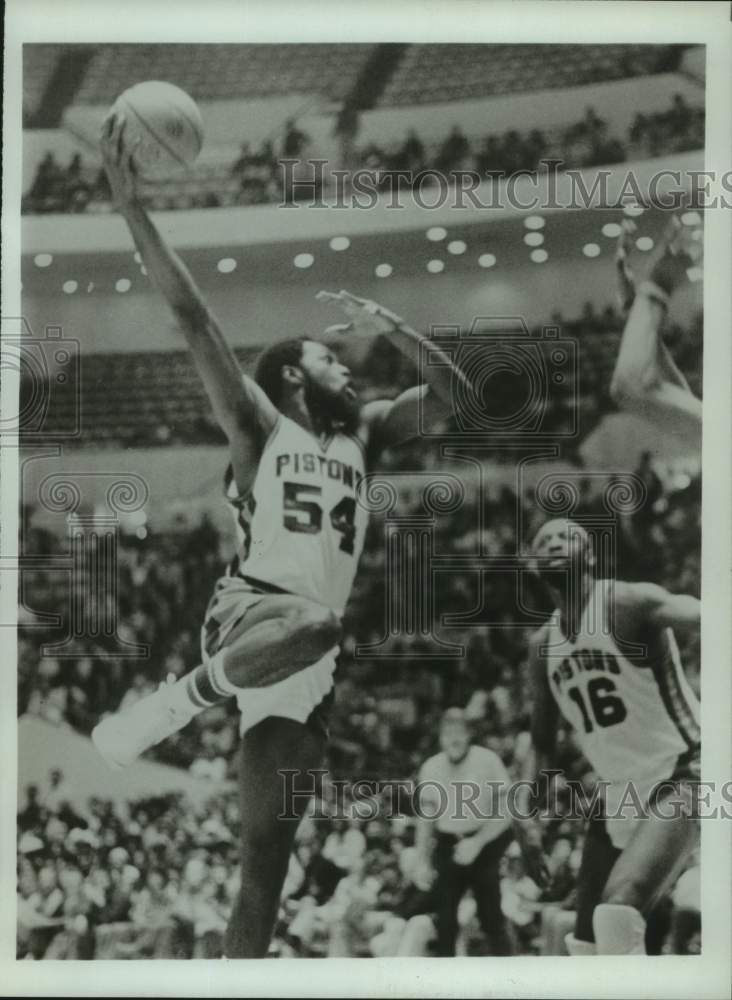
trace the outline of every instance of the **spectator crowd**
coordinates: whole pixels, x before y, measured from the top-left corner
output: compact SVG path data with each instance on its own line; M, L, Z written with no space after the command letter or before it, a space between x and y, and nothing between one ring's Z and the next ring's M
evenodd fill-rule
M704 110L691 105L677 92L668 111L637 115L625 136L616 136L592 107L588 107L583 118L569 127L550 131L510 129L504 133L470 137L456 124L442 142L426 145L412 128L401 143L383 144L376 143L358 144L358 116L340 115L336 125L342 167L350 171L363 170L373 173L377 184L389 189L395 171L408 171L415 180L428 170L447 179L459 171L469 171L483 178L499 178L521 172L536 173L545 161L559 161L559 169L592 167L704 148ZM297 189L286 190L296 172L284 173L280 161L322 159L317 147L292 118L286 121L279 137L264 140L255 150L245 141L236 160L222 174L202 175L193 192L189 184L176 196L176 177L165 180L174 200L166 207L213 207L230 203L229 195L239 204L281 202L284 197L297 197ZM29 214L109 210L110 191L103 170L84 167L78 152L64 168L49 151L39 165L35 177L23 200L22 211ZM159 184L147 191L154 207ZM312 171L308 168L305 175L312 181ZM307 197L313 197L310 185Z
M346 636L332 717L327 779L320 798L300 828L283 895L271 954L283 956L372 956L429 954L434 945L433 902L415 867L415 819L409 802L394 816L384 792L356 797L354 781L412 779L435 746L439 717L447 705L462 705L472 722L475 741L495 751L516 777L526 745L530 703L525 674L527 627L516 610L514 576L488 573L480 603L473 573L438 574L434 596L438 615L482 606L501 627L446 628L443 638L466 646L461 659L426 658L426 640L397 634L383 643L385 555L383 519L375 515L345 622ZM28 958L214 957L221 954L224 927L237 884L237 801L226 780L235 774L236 720L233 706L222 706L200 715L188 728L153 751L153 756L211 780L212 796L203 809L181 796L155 796L124 804L70 796L61 761L44 786L29 786L18 814L18 955ZM169 673L179 676L198 662L197 626L226 553L226 543L205 517L197 525L182 522L163 532L121 536L119 551L119 638L149 644L149 659L100 658L105 640L78 640L78 656L59 658L39 652L59 634L33 620L40 613L64 614L69 600L67 576L37 569L25 575L19 642L19 711L87 734L101 715L147 692ZM582 823L562 813L567 778L590 784L593 776L566 731L560 735L559 809L544 823L550 881L542 890L531 879L514 844L501 861L501 905L515 953L561 953L563 934L571 927L576 876L583 840ZM637 473L646 482L646 506L621 520L617 564L607 569L627 579L652 579L674 590L698 594L701 514L699 481L666 485L646 456ZM475 551L480 520L486 552L497 555L515 552L517 497L511 489L497 486L480 497L468 493L459 509L434 517L434 548L441 553ZM695 859L649 923L650 952L692 953L699 950L698 864ZM459 954L486 954L471 896L459 908ZM63 545L25 511L26 554L60 552ZM593 477L581 482L578 514L592 514L601 504ZM699 648L693 639L682 652L691 684L698 688ZM401 494L398 513L419 513L424 498L415 490ZM354 645L371 643L392 657L354 656ZM531 520L540 500L527 493L521 506Z

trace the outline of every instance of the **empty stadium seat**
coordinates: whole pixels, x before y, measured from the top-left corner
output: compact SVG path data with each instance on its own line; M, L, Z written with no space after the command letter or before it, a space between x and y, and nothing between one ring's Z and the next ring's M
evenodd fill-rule
M215 443L223 440L213 418L209 403L190 355L186 351L119 354L93 354L85 356L82 368L81 415L84 445L93 447L102 443L127 442L151 446L169 443L171 434L175 442L194 444ZM621 321L598 317L594 321L584 319L563 323L563 331L580 342L579 361L580 392L583 398L594 399L599 414L612 408L608 390L620 340ZM55 392L45 426L50 433L69 426L74 404L72 394ZM698 351L683 359L691 381L696 385L699 356ZM243 366L250 366L257 350L249 348L235 351ZM558 394L553 400L555 413L560 415L566 399ZM505 390L510 396L511 386L507 381Z
M384 106L455 101L500 94L580 85L600 79L607 80L649 74L667 69L672 47L644 45L536 45L431 44L410 46L384 92L379 103Z
M75 104L108 105L122 91L135 82L152 79L162 79L180 86L200 101L255 97L295 92L318 93L330 100L337 101L345 97L375 46L367 44L255 45L140 45L119 44L99 46L75 99Z

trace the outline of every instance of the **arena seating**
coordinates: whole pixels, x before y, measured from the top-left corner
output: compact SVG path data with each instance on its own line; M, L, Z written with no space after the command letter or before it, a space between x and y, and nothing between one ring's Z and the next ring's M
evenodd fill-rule
M690 104L677 94L668 108L649 114L638 114L623 136L608 134L607 124L595 113L589 128L586 119L560 127L537 130L510 130L502 134L466 134L466 149L453 163L445 164L443 149L447 135L438 142L421 143L421 155L407 163L415 176L422 170L439 168L444 174L455 168L499 176L521 170L536 171L544 159L560 160L565 167L584 168L704 148L705 110ZM259 148L248 148L245 157L236 157L236 147L214 149L184 173L177 172L143 180L140 193L152 210L168 210L278 202L284 197L282 174L277 160L279 147L270 143ZM83 153L80 172L69 175L60 158L70 160L71 134L61 131L49 136L46 152L52 154L53 170L49 172L43 156L42 132L32 133L36 166L35 176L26 168L25 189L22 211L29 214L68 212L107 212L111 209L104 177L100 173L98 155ZM365 143L354 153L358 164L376 172L402 169L407 165L400 143ZM325 155L315 141L304 150L304 158ZM99 125L95 109L92 133L96 135ZM303 164L304 175L310 178L309 168Z
M102 444L153 446L180 443L195 444L220 442L222 438L212 416L209 405L189 353L179 352L91 354L82 358L81 415L85 446L93 447ZM581 392L597 418L615 408L607 392L617 353L622 322L611 310L603 315L591 315L563 324L563 332L580 340L580 378ZM701 376L700 348L701 334L699 329L677 332L679 362L687 373L695 392L699 391ZM49 433L67 426L74 403L74 386L54 388L49 412L44 425ZM380 384L382 380L378 349L374 349L366 364L366 382ZM393 385L406 376L398 356L389 355L392 365L390 375ZM243 365L251 364L254 351L237 351ZM500 386L490 392L496 406L501 406ZM557 419L561 418L561 398L555 402ZM512 387L506 382L503 386L508 403Z
M216 45L214 70L210 46L199 44L156 45L106 44L97 47L74 97L74 104L107 105L133 80L164 79L180 85L200 101L297 93L317 93L332 101L341 101L347 96L376 46L371 44L338 44ZM535 45L407 45L379 102L383 106L467 99L487 95L551 88L653 73L674 68L684 47L635 45L543 45L539 54ZM66 46L38 44L26 47L24 58L24 111L27 117L37 113L47 84Z
M48 84L55 69L61 55L69 47L59 44L33 44L24 46L23 57L23 111L25 119L32 119L38 112Z
M374 46L366 44L218 45L179 44L175 45L100 45L75 99L76 104L107 105L134 80L161 79L177 84L199 101L291 93L316 93L334 101L343 100Z
M669 46L619 45L470 45L411 45L384 91L380 103L384 106L455 101L512 92L533 91L648 74L668 69L674 54Z

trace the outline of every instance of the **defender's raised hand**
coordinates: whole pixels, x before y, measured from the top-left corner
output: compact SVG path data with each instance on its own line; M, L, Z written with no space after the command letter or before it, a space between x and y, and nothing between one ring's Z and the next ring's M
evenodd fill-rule
M319 291L315 298L321 302L334 304L341 308L351 322L343 325L339 332L353 332L377 334L392 332L397 329L405 329L405 323L399 316L372 300L360 298L344 290L337 292Z
M105 170L107 174L114 199L119 209L123 210L135 201L137 194L137 169L134 157L135 150L140 140L129 149L124 140L125 121L124 116L110 113L104 121L100 141L100 146Z
M648 276L651 282L668 295L687 280L687 271L701 260L702 244L694 238L688 227L683 226L675 214L669 222L660 242L660 254L652 267Z

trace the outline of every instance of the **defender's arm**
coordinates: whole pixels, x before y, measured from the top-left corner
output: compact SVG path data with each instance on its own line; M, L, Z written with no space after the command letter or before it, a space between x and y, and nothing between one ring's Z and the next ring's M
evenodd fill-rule
M631 603L637 619L641 622L645 621L659 628L668 627L682 629L689 629L699 626L701 617L701 602L691 595L673 594L658 585L651 583L626 584L621 592L619 604L627 602Z
M519 778L522 785L515 801L517 813L513 823L513 829L532 878L541 886L548 882L549 874L543 849L542 826L535 818L530 818L532 793L530 789L537 781L541 772L550 771L555 752L558 721L558 707L550 689L541 647L546 642L547 630L544 626L531 636L528 653L528 685L532 707L530 728L531 734L531 745L521 765Z
M417 369L423 368L424 383L407 389L393 400L375 400L364 405L362 412L364 435L376 450L402 443L419 436L421 428L431 429L449 416L453 409L452 396L455 381L467 381L451 358L432 341L409 326L396 314L372 301L359 298L345 291L337 293L320 292L318 300L338 304L352 320L351 326L343 328L384 335ZM424 344L429 344L430 365L422 366Z

